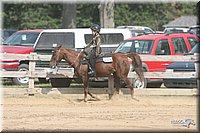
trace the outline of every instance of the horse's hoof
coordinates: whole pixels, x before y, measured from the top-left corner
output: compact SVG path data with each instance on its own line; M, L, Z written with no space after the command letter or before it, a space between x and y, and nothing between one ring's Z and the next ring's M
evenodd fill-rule
M87 99L84 99L84 102L87 102Z
M138 99L134 97L132 97L132 99L138 102L139 102L139 99Z
M100 99L99 98L95 98L96 101L100 101Z

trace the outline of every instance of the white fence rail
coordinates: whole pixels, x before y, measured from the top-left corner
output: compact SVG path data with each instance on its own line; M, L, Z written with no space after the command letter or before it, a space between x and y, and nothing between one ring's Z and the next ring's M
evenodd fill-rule
M1 71L0 74L1 77L28 77L29 79L29 89L34 89L34 78L42 77L46 77L47 76L47 72L41 70L37 70L35 69L36 61L49 61L51 57L51 55L39 55L35 53L27 54L9 54L3 53L5 54L0 54L3 60L28 60L29 62L29 71L25 72L26 71L17 72L19 71ZM177 56L163 56L165 55L159 56L146 56L141 55L142 61L170 61L174 62L181 61L193 62L197 64L199 61L198 55ZM144 74L145 78L196 78L198 73L196 69L196 72L183 72L185 73L179 72L145 72ZM73 75L74 73L59 72L62 73L64 76L69 77L73 77ZM129 78L133 78L136 76L135 72L130 72L129 74ZM113 81L111 80L109 80L109 87L113 88Z

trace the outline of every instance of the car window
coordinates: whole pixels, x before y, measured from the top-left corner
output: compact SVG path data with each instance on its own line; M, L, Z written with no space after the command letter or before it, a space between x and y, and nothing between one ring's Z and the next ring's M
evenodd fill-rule
M170 48L168 41L169 40L161 40L158 42L158 46L157 44L155 55L171 55Z
M14 34L9 37L4 43L4 45L10 45L25 46L31 46L31 48L34 44L39 34L38 32L18 32Z
M145 31L143 30L130 30L133 37L136 36L144 35L145 33Z
M148 34L152 34L153 32L149 29L145 29L144 32Z
M188 53L188 50L185 42L183 38L172 38L173 46L174 44L174 49L176 54L181 54Z
M124 37L122 33L103 33L101 34L102 42L101 41L102 45L109 44L118 44L124 40ZM85 41L86 44L90 42L92 38L92 34L86 34L84 35Z
M151 52L153 41L154 40L128 40L130 41L126 41L122 42L116 50L115 52L127 53L131 52L135 52L141 54L150 54Z
M199 44L195 45L189 52L189 54L200 53L200 52L199 49L200 51L199 46L200 48Z
M55 44L60 44L64 47L69 48L74 48L75 44L75 42L74 33L72 32L55 32L51 33L47 32L49 33L42 33L38 41L36 48L52 48L52 45Z
M190 38L192 37L188 38L188 40L192 48L197 44L198 44L198 41L194 38Z

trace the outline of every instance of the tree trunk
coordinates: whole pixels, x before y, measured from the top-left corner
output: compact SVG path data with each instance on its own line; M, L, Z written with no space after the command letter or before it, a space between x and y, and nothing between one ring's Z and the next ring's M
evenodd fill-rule
M108 28L114 28L115 24L114 23L114 0L101 0L101 2L99 6L100 18L101 27Z
M74 3L65 3L64 5L63 3L63 7L62 22L62 28L76 28L76 4Z

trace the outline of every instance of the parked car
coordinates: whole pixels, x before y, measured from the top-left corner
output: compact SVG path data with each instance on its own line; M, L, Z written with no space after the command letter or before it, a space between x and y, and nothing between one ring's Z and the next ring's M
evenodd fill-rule
M171 87L178 88L196 88L197 86L197 79L195 78L167 78L169 79L165 78L163 79L164 85L168 88L173 88ZM175 72L194 72L196 71L194 62L175 62L173 63L168 66L167 65L166 71ZM189 53L184 56L190 55L194 55L196 53L200 53L199 44L195 45Z
M139 54L140 55L148 56L165 55L173 56L174 55L178 55L182 56L187 53L197 44L199 40L197 36L192 34L174 33L176 34L155 34L139 36L131 38L128 39L122 42L115 51L115 53L124 53L135 52ZM167 66L171 64L173 62L167 61L161 61L155 60L157 61L143 61L143 66L144 70L150 72L165 71ZM147 79L147 82L143 84L147 84L147 86L148 87L160 87L163 82L163 80L162 79L154 78L149 78L151 79ZM133 82L137 82L139 81L135 81ZM142 85L145 86L146 86L146 85Z
M196 34L199 38L200 36L200 25L195 25L190 27L189 26L189 31L187 32L194 34Z
M163 32L166 34L175 33L188 33L189 29L190 28L180 27L166 27Z
M29 30L21 30L17 32L11 36L5 41L1 47L2 51L0 52L4 53L23 54L28 54L31 52L35 52L39 54L52 55L52 49L53 51L52 45L55 44L62 44L64 48L65 47L72 48L76 49L77 51L82 49L92 38L91 30L88 28L80 28L76 29L51 29L45 30L41 29ZM105 53L112 52L118 45L123 40L131 37L131 32L127 29L121 29L103 28L101 29L102 43L102 51ZM28 65L29 63L28 61L20 60L5 60L1 61L2 66L1 70L5 70L10 71L8 70L23 71L27 71L29 67ZM57 79L50 79L50 81L53 87L67 87L71 84L71 79L55 78ZM23 78L12 78L13 83L16 84L27 84L28 82L28 78L27 78L21 77ZM37 62L36 63L36 67L45 68L49 68L49 62L47 61L39 61ZM58 66L64 68L69 67L67 63L63 61ZM43 83L46 82L46 79L40 77L39 81Z
M132 37L137 36L149 34L153 34L156 32L149 27L141 26L117 26L118 29L129 29L131 31L132 35Z

